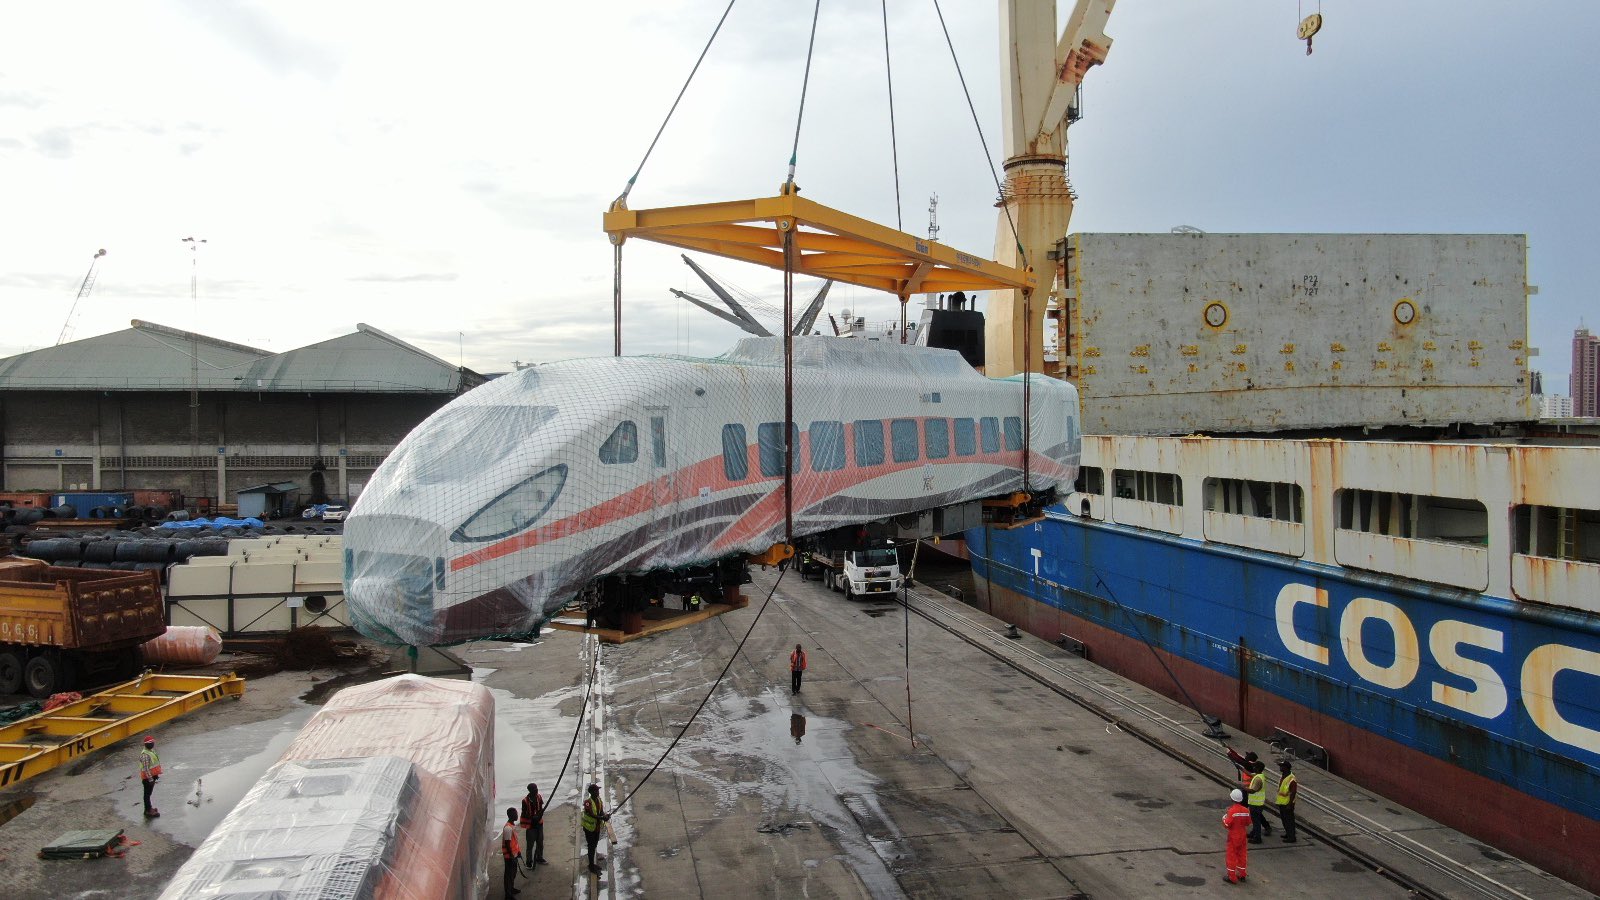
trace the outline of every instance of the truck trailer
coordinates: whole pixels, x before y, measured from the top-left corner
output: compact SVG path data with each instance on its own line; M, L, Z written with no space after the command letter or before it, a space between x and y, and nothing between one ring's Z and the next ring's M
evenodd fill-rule
M131 572L52 567L36 559L0 558L0 695L23 691L42 699L59 692L130 677L138 672L138 645L166 633L165 604L155 571Z

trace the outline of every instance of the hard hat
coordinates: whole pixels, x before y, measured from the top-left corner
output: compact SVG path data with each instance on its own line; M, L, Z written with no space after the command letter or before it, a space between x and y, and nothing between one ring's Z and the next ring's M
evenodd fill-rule
M143 738L144 743L149 744L155 743L155 739L152 735L148 735Z
M1239 803L1243 802L1245 798L1242 790L1236 788L1231 791L1230 796L1234 803Z

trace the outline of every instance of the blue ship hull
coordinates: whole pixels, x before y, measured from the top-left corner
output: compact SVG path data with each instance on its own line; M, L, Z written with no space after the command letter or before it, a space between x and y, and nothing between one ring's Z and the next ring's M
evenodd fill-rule
M1182 701L1185 690L1202 709L1263 737L1280 728L1328 748L1332 770L1594 890L1600 876L1600 688L1600 616L1539 606L1071 516L1057 506L1044 521L1013 529L980 529L966 533L980 605L1050 641L1066 634L1087 644L1092 660Z

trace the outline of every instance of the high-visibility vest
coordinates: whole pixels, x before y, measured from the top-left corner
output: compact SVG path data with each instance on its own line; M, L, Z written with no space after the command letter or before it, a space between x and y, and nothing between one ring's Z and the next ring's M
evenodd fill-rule
M516 836L516 829L512 823L507 822L502 829L502 851L504 859L516 859L520 854L521 849L518 844Z
M593 832L598 830L598 818L603 812L602 806L599 800L591 796L585 800L581 820L582 830Z
M521 824L524 828L534 824L542 824L544 809L544 801L541 794L536 793L531 796L525 796L521 802Z
M1292 788L1297 782L1296 776L1291 773L1284 776L1280 782L1277 797L1277 805L1282 806L1289 805L1292 801Z
M1249 784L1248 805L1258 807L1264 806L1265 800L1265 777L1263 773L1255 773Z
M803 651L793 651L790 658L791 671L805 671L807 667L806 657Z
M158 754L152 749L147 748L142 750L140 755L141 765L141 780L149 781L160 776L162 772Z

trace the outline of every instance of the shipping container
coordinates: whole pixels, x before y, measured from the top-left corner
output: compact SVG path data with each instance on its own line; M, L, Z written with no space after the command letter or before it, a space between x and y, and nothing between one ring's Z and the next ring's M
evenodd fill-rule
M48 508L52 506L50 493L44 492L12 491L14 492L0 492L0 506L8 505L17 508Z
M89 518L91 510L101 507L113 507L124 510L134 502L132 492L64 492L53 494L53 506L70 505L76 509L79 518Z

